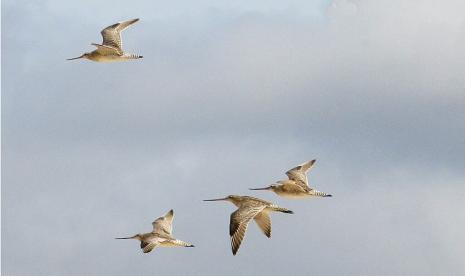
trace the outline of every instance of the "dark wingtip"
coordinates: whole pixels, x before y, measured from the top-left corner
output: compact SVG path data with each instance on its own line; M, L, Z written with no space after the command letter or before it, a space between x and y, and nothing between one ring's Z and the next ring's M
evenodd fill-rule
M143 56L138 56L139 58L143 58Z
M325 197L333 197L333 195L329 194L327 195L323 196Z
M195 246L191 244L192 245L185 246L188 247L195 247Z

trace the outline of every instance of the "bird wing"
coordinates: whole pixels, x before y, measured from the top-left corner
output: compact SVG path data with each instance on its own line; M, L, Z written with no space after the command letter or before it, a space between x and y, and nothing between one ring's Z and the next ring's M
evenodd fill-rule
M139 20L140 19L134 19L126 21L123 22L119 22L107 27L101 31L101 34L103 38L103 45L114 47L122 51L122 46L121 31L122 31Z
M171 236L172 234L172 223L174 216L174 212L175 211L171 210L164 216L159 218L152 222L153 229L152 233L156 233L162 235L166 235Z
M259 212L254 218L255 221L264 234L269 238L271 237L271 221L270 217L268 213L264 211Z
M148 253L152 251L155 247L159 245L159 242L153 241L147 242L142 240L140 246L143 251L143 253Z
M286 176L287 175L289 179L294 181L299 185L304 187L308 187L308 183L307 174L308 170L313 166L316 161L317 160L313 160L306 162L299 165L293 168L286 172Z
M239 248L245 235L246 230L251 219L261 212L266 206L262 205L258 206L254 206L248 205L250 206L243 206L231 214L230 221L230 228L231 244L233 255L237 255L236 254Z
M122 53L120 50L111 46L96 44L97 43L92 43L93 46L97 47L97 51L102 55L121 55Z

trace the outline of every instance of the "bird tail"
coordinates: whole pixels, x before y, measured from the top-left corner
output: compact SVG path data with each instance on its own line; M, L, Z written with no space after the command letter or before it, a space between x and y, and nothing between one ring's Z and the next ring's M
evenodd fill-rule
M126 59L138 59L143 58L143 56L136 54L127 54L125 55Z
M169 244L164 245L169 247L170 245L173 246L190 247L194 247L194 245L183 241L182 240L174 239L169 241Z
M327 194L327 193L315 190L311 190L313 191L310 191L310 194L314 196L321 197L332 197L332 195L331 194Z
M293 214L294 212L288 209L274 205L273 205L269 207L272 211L275 211L284 213Z

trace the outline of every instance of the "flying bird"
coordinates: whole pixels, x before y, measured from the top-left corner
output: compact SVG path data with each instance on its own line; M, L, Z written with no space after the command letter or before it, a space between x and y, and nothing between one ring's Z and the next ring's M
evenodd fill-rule
M274 192L278 195L287 198L299 199L303 198L314 197L332 197L332 195L324 192L318 191L310 187L308 184L307 172L314 164L317 160L312 160L301 164L293 168L286 172L289 179L285 180L277 181L277 183L263 188L252 188L249 190L269 190Z
M151 252L154 248L159 247L194 247L194 245L177 239L172 236L172 223L174 215L174 211L170 210L165 216L157 218L156 220L152 222L153 229L152 232L140 234L137 234L131 237L117 238L115 239L135 239L141 242L140 246L144 254Z
M224 198L204 200L205 201L229 201L239 208L230 215L230 232L232 252L234 256L240 247L250 220L254 219L257 224L264 234L269 238L271 237L271 220L269 214L271 212L280 212L292 214L294 213L292 211L278 206L270 202L253 197L247 196L230 195Z
M122 49L122 45L121 32L131 25L138 21L140 19L132 19L132 20L116 23L103 29L101 33L103 40L102 44L91 43L93 44L90 44L98 48L90 53L85 53L78 57L67 59L72 60L83 58L98 62L122 61L132 59L137 59L142 58L142 56L126 53Z

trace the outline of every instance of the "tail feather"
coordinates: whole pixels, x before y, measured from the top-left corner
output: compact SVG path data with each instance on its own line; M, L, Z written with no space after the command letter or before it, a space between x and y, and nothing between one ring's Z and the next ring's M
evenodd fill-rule
M312 190L311 192L313 196L324 197L332 197L332 195L331 194L327 194L327 193L315 190Z
M175 247L179 246L184 247L194 247L194 245L177 239L173 239L163 243L163 246L170 247Z
M194 245L180 240L175 240L175 243L179 244L180 246L189 247L194 247Z
M138 59L143 58L143 56L136 54L126 54L126 58L129 59Z
M274 205L270 206L270 209L274 211L285 213L291 214L295 213L293 211L285 208Z

